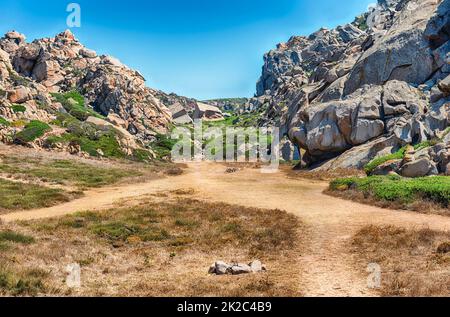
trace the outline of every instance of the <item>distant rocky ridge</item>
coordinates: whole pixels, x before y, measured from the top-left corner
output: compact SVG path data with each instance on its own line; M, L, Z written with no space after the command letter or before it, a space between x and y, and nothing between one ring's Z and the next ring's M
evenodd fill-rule
M144 77L137 71L129 68L111 56L98 56L96 52L85 48L68 30L52 38L39 39L30 43L26 43L25 36L15 31L8 32L0 41L0 137L3 142L15 142L16 136L33 120L48 124L54 122L57 117L68 112L84 122L88 121L84 114L90 114L99 125L99 119L106 122L100 126L111 125L121 131L120 135L126 134L127 144L134 144L133 148L146 147L148 143L154 141L156 135L167 133L172 121L172 115L167 106L180 101L185 108L194 107L192 100L146 87ZM68 130L53 127L51 134L59 137ZM45 142L31 138L33 142L28 142L34 146L42 146ZM81 95L83 100L74 101L73 93ZM68 100L54 97L71 96ZM130 149L123 148L124 152L131 153Z
M99 56L93 51L86 48L76 40L71 31L66 31L53 38L36 40L31 43L26 43L24 36L16 32L9 32L0 41L0 47L9 57L13 70L20 76L31 79L40 92L63 92L76 89L82 93L94 110L105 116L112 112L127 122L127 129L133 134L145 139L148 135L150 129L163 132L170 122L170 115L166 107L155 96L157 92L145 86L145 80L140 73L127 67L111 56Z
M449 160L449 143L441 147L450 124L450 0L379 0L377 6L354 20L354 22L332 30L322 29L307 37L294 36L286 43L282 43L265 55L262 75L257 84L257 95L247 104L250 109L265 108L260 125L277 125L281 127L282 134L288 136L293 143L306 152L302 159L304 165L315 166L322 164L322 168L361 168L375 158L395 152L405 145L431 141L441 145L439 162L429 162L437 169L429 168L430 173L444 172Z

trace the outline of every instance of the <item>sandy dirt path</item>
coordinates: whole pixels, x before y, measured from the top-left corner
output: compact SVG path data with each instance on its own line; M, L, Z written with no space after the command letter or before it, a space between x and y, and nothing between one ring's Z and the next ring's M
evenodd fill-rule
M431 215L402 211L388 210L343 200L322 194L328 183L286 178L285 173L262 174L259 169L244 169L234 174L226 174L224 166L219 164L203 163L190 165L188 171L184 175L156 180L146 183L104 188L87 192L84 197L58 206L36 210L10 213L0 217L5 222L46 218L64 215L80 211L106 209L124 200L133 200L142 196L162 191L193 188L196 198L212 201L218 201L253 207L285 210L298 216L306 224L307 232L301 233L306 246L303 252L298 268L302 273L303 282L301 286L302 293L308 296L373 296L377 294L367 288L367 280L355 268L352 256L348 251L348 244L352 235L365 225L370 224L392 225L411 228L427 227L432 229L450 231L450 217Z

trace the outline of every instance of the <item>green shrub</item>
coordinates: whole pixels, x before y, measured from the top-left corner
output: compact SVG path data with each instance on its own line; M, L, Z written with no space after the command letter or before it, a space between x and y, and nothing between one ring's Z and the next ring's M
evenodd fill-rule
M403 159L405 155L406 147L403 147L395 153L376 158L367 164L364 168L365 172L369 174L375 170L375 168L384 163L391 160Z
M88 138L84 137L79 138L78 141L80 145L82 150L88 153L92 156L99 156L97 149L100 149L106 157L111 157L122 158L126 156L122 151L120 146L117 140L113 134L106 134L108 135L103 135L97 140L92 140Z
M450 127L449 127L445 129L443 135L444 137L448 135L450 132Z
M15 136L15 141L21 143L26 143L31 142L38 138L43 136L45 133L51 130L51 127L47 124L43 122L37 120L33 120L25 126L25 128Z
M422 142L414 146L414 150L417 151L422 150L422 149L434 146L439 143L443 141L439 139L433 139L431 140Z
M368 26L366 22L367 16L363 14L355 18L354 23L357 27L363 31L364 31L368 30Z
M79 123L79 120L67 113L58 113L57 116L57 118L50 123L61 127L66 128L72 123Z
M17 104L13 104L11 107L11 109L12 109L14 113L22 113L26 112L26 107L22 105Z
M0 179L0 211L7 210L20 210L54 206L59 203L70 201L77 194L66 192L60 189L50 188L32 184L27 184L9 181ZM13 168L12 171L17 171L17 168Z
M35 242L34 238L30 236L25 235L11 231L0 231L0 242L9 242L25 244L30 244Z
M48 145L59 143L67 144L72 142L76 144L80 145L82 151L89 153L92 156L99 156L98 150L102 150L104 157L110 157L123 158L127 156L122 150L119 143L116 138L117 132L114 128L110 127L101 128L93 124L81 121L69 114L60 114L53 123L54 124L67 128L67 133L57 137L53 136L49 137L46 141Z
M5 119L2 117L0 117L0 125L6 126L10 126L10 122Z
M177 145L178 140L172 139L171 140L170 135L157 134L156 137L157 140L152 144L152 148L160 159L170 156L172 150L175 145L176 143Z
M152 156L151 154L148 150L142 149L135 149L133 152L133 159L137 161L142 162L149 161Z
M86 107L84 98L79 92L75 91L71 91L66 93L53 93L52 95L57 101L61 103L64 109L71 115L79 120L84 121L90 116L101 118L105 118L93 110Z
M86 121L91 115L89 112L83 109L75 108L74 108L70 111L70 115L71 115L79 120L84 121Z
M366 195L372 196L379 200L390 201L396 201L405 204L407 204L419 199L429 200L448 208L450 200L450 177L442 176L417 178L411 179L398 176L371 176L364 178L347 178L334 180L330 184L330 190L334 191L344 189L352 189L363 192Z

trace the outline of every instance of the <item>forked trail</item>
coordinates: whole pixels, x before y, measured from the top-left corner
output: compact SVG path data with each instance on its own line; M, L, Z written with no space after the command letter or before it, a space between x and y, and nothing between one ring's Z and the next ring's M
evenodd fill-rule
M388 210L333 198L323 194L323 190L327 187L327 183L287 178L284 173L262 174L259 169L244 169L234 174L226 174L224 165L209 163L191 164L184 175L156 180L146 183L100 189L87 192L84 197L55 207L29 211L17 212L1 216L1 220L6 222L20 220L27 220L58 216L80 211L106 209L123 200L133 200L141 196L162 191L193 188L196 198L212 201L217 201L253 207L285 210L298 216L306 224L307 232L300 233L306 244L298 268L302 273L303 283L300 290L307 296L369 296L376 295L367 288L366 278L355 271L354 263L348 251L348 244L352 235L362 227L369 224L393 225L401 227L428 228L446 231L450 230L450 217L431 215L402 211Z

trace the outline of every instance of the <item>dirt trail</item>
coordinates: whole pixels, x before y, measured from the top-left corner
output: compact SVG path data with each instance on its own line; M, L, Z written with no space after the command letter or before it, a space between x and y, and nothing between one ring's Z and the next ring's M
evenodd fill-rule
M308 296L371 296L376 294L367 289L366 279L356 272L347 247L351 237L358 229L368 224L382 224L416 228L425 227L438 230L450 231L450 218L436 215L426 215L412 212L388 210L342 200L322 194L328 183L286 178L285 173L262 174L259 169L245 169L233 174L226 174L224 165L208 163L190 165L188 172L181 176L155 180L148 183L136 184L120 187L111 187L90 191L82 198L54 207L29 211L17 212L1 216L1 220L6 222L59 216L85 210L99 210L108 208L123 200L131 200L143 195L155 193L161 191L192 188L196 191L195 197L211 201L219 201L246 206L285 210L299 216L308 228L308 232L302 235L306 240L306 248L298 267L303 273L302 293Z

